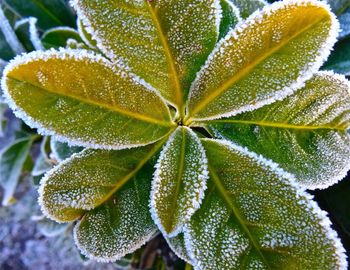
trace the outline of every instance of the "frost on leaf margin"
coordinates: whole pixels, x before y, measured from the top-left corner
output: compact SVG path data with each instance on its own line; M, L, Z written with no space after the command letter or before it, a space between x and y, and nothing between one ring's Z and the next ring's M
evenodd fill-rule
M172 127L169 110L164 101L153 88L137 77L126 72L121 68L111 63L100 55L83 50L60 49L59 51L53 50L42 52L34 52L17 57L5 68L2 80L2 86L6 100L15 114L33 128L38 128L38 132L44 135L53 135L60 140L71 144L93 148L114 149L121 149L145 145L157 141L168 134Z
M339 29L339 24L334 15L329 11L329 6L321 2L310 0L300 1L292 0L290 1L278 2L266 7L260 12L256 12L240 24L223 39L218 44L199 73L191 87L190 98L188 104L189 115L187 120L188 124L193 120L209 120L232 116L245 111L250 111L286 97L291 94L316 72L328 56L335 42Z
M171 237L171 238L164 236L166 237L164 237L172 251L181 259L190 264L193 265L191 258L190 258L186 249L184 235L182 232L175 237Z
M248 17L257 10L262 8L268 4L269 3L264 0L228 0L240 10L240 13L243 19L245 19Z
M220 16L220 0L198 1L187 0L181 1L130 1L122 0L117 2L110 0L98 3L90 1L78 0L71 0L71 4L75 9L86 30L97 43L97 47L114 62L122 63L129 67L131 71L144 79L154 87L172 104L176 107L181 107L186 97L192 81L209 54L215 46L219 32Z
M292 95L281 101L263 107L254 111L244 113L231 118L208 121L208 128L216 137L230 140L270 159L277 163L285 170L295 175L299 184L308 189L325 188L336 183L344 177L350 168L350 137L348 133L350 122L350 82L343 76L337 75L332 72L319 72L313 78L306 82L306 86L298 90Z
M189 128L180 126L174 132L163 149L156 166L156 170L153 177L150 205L152 216L155 222L165 236L173 237L180 233L184 224L190 219L193 214L199 207L204 196L204 192L206 188L206 181L208 177L207 166L207 162L204 150L199 139L195 133Z
M340 242L335 231L331 229L329 220L325 212L320 209L309 194L305 193L296 183L293 176L278 168L278 165L227 141L206 139L202 141L207 153L210 177L206 196L201 208L195 213L185 228L185 241L187 249L196 269L297 269L346 269L347 265L345 251Z
M221 10L222 8L222 13L220 25L219 37L218 40L219 40L227 35L226 34L236 26L242 19L240 16L240 13L237 7L232 4L231 1L227 0L220 0Z

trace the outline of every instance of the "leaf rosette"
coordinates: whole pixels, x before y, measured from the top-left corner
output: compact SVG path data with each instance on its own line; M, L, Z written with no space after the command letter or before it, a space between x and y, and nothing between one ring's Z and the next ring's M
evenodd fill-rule
M78 13L78 32L70 30L69 34L80 34L88 49L55 49L34 52L16 57L5 69L2 84L6 100L17 116L44 135L53 135L57 157L66 156L60 142L86 148L66 159L58 158L61 163L48 172L41 181L39 202L45 215L58 222L77 221L74 231L75 242L83 254L99 261L115 261L138 248L160 231L176 254L198 269L346 269L347 263L343 248L326 215L304 189L326 188L340 180L349 168L350 83L343 76L318 70L327 58L337 38L339 24L327 4L313 0L288 0L268 5L263 1L200 0L168 1L98 1L72 0L71 4ZM55 38L54 33L47 33L47 41Z

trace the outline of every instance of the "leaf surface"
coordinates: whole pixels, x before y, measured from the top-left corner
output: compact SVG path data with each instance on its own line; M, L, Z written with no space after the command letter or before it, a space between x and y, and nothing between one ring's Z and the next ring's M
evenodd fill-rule
M19 40L22 44L26 50L27 51L40 50L44 49L39 38L39 35L36 24L37 24L37 19L33 17L29 17L29 18L22 19L16 22L15 27L15 32Z
M325 69L332 70L337 73L343 74L347 76L350 76L350 37L347 37L337 42L332 53L323 67Z
M79 219L74 231L75 240L82 253L90 258L101 261L114 261L137 249L155 233L156 229L149 212L149 195L151 188L151 181L155 159L164 141L143 147L113 151L86 149L61 163L47 174L42 181L39 192L39 202L45 215L50 218L60 222L69 222Z
M169 246L174 253L181 259L190 264L191 264L191 258L190 258L186 249L184 236L183 232L175 237L170 238L166 237L165 238Z
M210 122L210 129L216 136L230 140L270 159L277 163L285 170L295 175L299 183L309 189L325 188L341 180L346 174L350 167L350 137L347 131L350 124L350 83L342 76L327 72L320 72L307 82L305 87L300 89L291 96L281 101L263 107L252 112L244 113L234 117Z
M70 146L66 143L58 141L53 138L51 138L50 143L50 147L54 158L56 159L60 162L72 156L73 154L81 152L81 151L85 149L82 147L74 146Z
M4 3L14 11L14 12L22 17L27 17L32 16L38 18L38 25L41 29L45 30L57 26L61 26L66 25L74 27L75 23L74 15L72 11L66 2L61 0L4 0Z
M158 140L167 135L173 126L171 122L168 108L161 97L138 78L113 65L102 57L83 50L62 50L58 51L35 52L17 58L5 69L2 85L11 108L30 126L36 128L45 135L54 135L61 140L74 144L96 148L120 149L145 145Z
M98 48L111 59L116 62L122 62L129 66L132 72L144 79L158 90L166 99L177 107L181 107L196 73L214 47L217 40L219 27L219 0L202 1L198 0L172 1L117 1L110 0L101 2L97 1L75 0L71 2L87 30L97 42Z
M329 10L325 4L317 1L309 0L305 1L292 1L278 2L264 8L262 12L256 13L239 26L233 30L218 44L201 70L191 88L190 98L188 106L189 114L187 118L187 124L194 119L214 119L231 116L244 111L249 111L281 99L292 93L319 68L329 53L335 41L339 26L334 15Z
M82 42L82 38L81 40L79 33L74 29L69 27L57 27L47 30L43 35L41 41L42 42L45 49L55 48L56 49L60 47L65 47L69 39L73 39L79 42Z
M295 185L292 177L279 169L277 165L226 141L207 140L202 141L207 153L210 176L210 182L202 206L194 215L185 231L186 247L195 263L195 269L346 269L347 264L345 258L344 250L336 234L330 227L330 222L325 213L311 200L311 196L303 192Z
M0 184L3 188L4 192L2 200L2 205L6 206L10 204L13 198L14 193L21 176L24 164L29 154L29 151L32 144L32 138L22 138L15 141L10 145L1 151L0 156Z
M224 37L225 37L228 32L234 28L241 19L239 11L236 6L233 5L230 0L220 0L220 3L222 11L222 16L220 24L219 39L219 40Z
M263 0L227 0L233 3L240 11L240 14L244 20L245 19L250 15L257 10L262 8L269 3Z
M198 209L203 198L206 187L207 173L207 164L204 150L199 139L193 131L186 127L179 127L172 135L163 150L158 161L152 184L151 203L151 211L155 222L163 233L172 237L177 235L182 229L184 223L188 221L195 211Z

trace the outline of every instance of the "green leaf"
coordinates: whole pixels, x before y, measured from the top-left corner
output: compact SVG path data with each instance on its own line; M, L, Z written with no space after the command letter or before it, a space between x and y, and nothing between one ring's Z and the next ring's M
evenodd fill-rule
M47 135L55 135L59 140L94 148L120 149L145 145L157 141L168 134L174 124L171 121L168 108L160 96L141 80L109 62L100 56L84 50L66 50L62 49L58 51L35 52L18 57L8 65L4 72L2 85L10 107L32 128L37 128L40 133Z
M6 127L7 119L5 115L5 113L7 109L8 108L6 104L2 103L0 99L0 137L4 136L4 132Z
M166 99L181 110L191 84L196 74L214 47L218 37L220 15L219 14L219 0L199 1L188 0L184 1L129 1L125 0L119 1L109 0L101 2L82 0L71 1L88 32L97 43L98 48L113 61L122 62L129 66L132 72L144 79L161 92Z
M138 148L126 149L117 151L97 150L87 149L64 161L46 175L42 181L39 193L39 201L46 216L61 222L70 222L81 218L74 230L76 243L84 255L100 261L113 261L138 248L154 234L156 229L149 212L149 196L155 156L159 151L165 140L156 144Z
M23 167L29 153L30 148L32 144L32 138L25 138L17 140L3 150L0 154L0 185L4 188L4 193L2 201L2 205L6 205L10 204L13 199L13 195L20 179Z
M16 22L15 27L15 32L19 40L22 44L26 50L26 51L41 50L43 49L43 46L39 38L37 27L36 28L37 19L33 17L29 17Z
M78 17L77 22L77 26L78 32L81 38L88 47L92 49L97 49L97 44L95 40L93 38L91 34L89 34L85 28L85 27L80 19Z
M193 214L199 207L203 198L206 187L207 173L207 164L204 150L197 135L189 128L179 126L169 139L161 154L157 164L152 185L151 201L150 203L152 216L155 222L163 233L171 237L175 236L180 233L184 224L190 219Z
M186 262L191 264L191 258L190 258L186 249L184 236L183 232L175 237L170 238L166 237L165 238L168 244L171 249L178 257Z
M81 152L81 151L85 149L82 147L74 146L70 146L66 143L58 141L53 138L51 138L50 145L53 156L56 160L60 162L72 156L73 154Z
M67 45L67 41L70 39L74 39L78 42L82 42L82 38L81 40L79 33L74 29L69 27L57 27L47 30L43 35L41 41L45 49L64 47Z
M44 236L49 237L55 237L60 235L64 233L67 229L70 224L64 224L58 223L47 218L43 217L36 221L37 228Z
M228 32L234 28L241 19L239 11L230 1L231 0L221 0L220 3L222 11L222 16L220 26L219 36L219 40L224 37L225 37Z
M259 9L262 9L265 5L269 4L266 1L262 0L227 0L229 1L238 8L243 19L247 18L248 17L254 12Z
M32 176L38 176L42 175L46 172L52 168L52 165L45 156L44 156L41 152L35 161L34 166L34 167L32 171Z
M283 100L261 108L252 112L247 112L231 118L209 121L209 129L218 137L230 140L270 159L277 163L285 170L295 175L299 183L309 189L325 188L341 180L346 174L350 167L350 137L347 131L350 124L350 83L342 76L327 72L320 72L307 82L305 86L292 95Z
M335 41L339 25L324 3L308 0L310 1L290 1L278 2L264 8L262 12L254 15L243 24L233 30L218 44L201 70L192 86L188 108L189 114L185 123L190 124L193 119L214 119L232 116L245 111L249 111L282 99L300 87L305 80L310 78L318 69L328 55Z
M338 73L343 74L347 76L350 76L350 37L341 40L337 42L332 53L325 64L323 68L324 69L332 70Z
M66 2L61 0L4 0L4 3L14 11L22 17L27 17L32 16L38 18L38 25L41 29L45 30L57 26L63 26L65 25L73 27L75 26L75 20L74 15L72 11Z
M334 12L338 17L341 26L341 30L342 30L339 35L340 38L344 38L350 34L350 1L348 0L328 0L332 9Z
M13 29L5 15L1 7L0 8L0 58L7 61L8 60L12 59L16 54L19 54L25 51L22 45L19 41Z
M335 231L331 229L329 220L324 212L311 200L311 196L295 185L292 177L279 169L277 165L226 141L207 140L202 141L207 152L210 176L210 181L205 199L201 207L192 218L185 231L186 246L195 264L195 269L345 269L346 261L344 251Z

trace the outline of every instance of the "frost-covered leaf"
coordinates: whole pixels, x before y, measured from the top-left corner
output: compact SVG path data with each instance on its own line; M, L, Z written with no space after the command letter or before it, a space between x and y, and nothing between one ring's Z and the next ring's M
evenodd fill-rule
M27 17L32 16L38 18L38 25L41 29L45 30L57 26L61 26L65 25L73 27L75 26L75 20L73 12L69 6L66 2L67 1L57 0L3 0L4 3L14 11L14 12L22 17Z
M152 186L151 201L150 205L153 218L155 222L163 233L171 237L175 236L181 231L183 226L190 218L199 207L203 198L206 187L207 173L207 164L204 150L199 139L195 133L189 128L179 126L171 136L163 150L157 163Z
M73 154L81 152L84 148L82 147L74 146L70 146L66 143L58 141L53 138L51 138L50 145L53 156L56 160L60 162L72 156Z
M48 30L44 33L41 39L41 41L45 49L64 47L67 45L67 41L70 39L74 39L78 42L82 42L82 38L81 40L79 33L74 29L69 27L56 27Z
M335 72L343 74L347 76L350 76L350 37L341 40L337 42L332 53L325 64L323 68L335 71Z
M240 13L240 14L244 19L248 17L255 11L262 8L266 5L269 4L264 0L227 0L229 1L239 9Z
M306 0L300 1L292 0L290 1L278 2L264 8L262 12L253 14L249 19L229 33L226 38L221 40L201 70L192 86L188 105L189 115L188 124L193 119L213 119L232 116L241 112L254 109L281 99L292 93L322 65L335 41L339 25L335 17L324 3L312 0Z
M83 146L98 148L118 149L149 144L167 135L173 125L171 122L168 108L162 98L146 84L141 80L112 64L102 57L83 50L66 50L62 49L58 51L35 52L18 57L9 64L5 70L2 85L9 104L18 117L22 118L30 127L38 128L39 132L45 135L54 135L62 141L66 141Z
M22 45L19 41L14 31L6 17L1 7L0 9L0 58L7 61L8 60L12 59L16 54L19 54L25 51Z
M77 22L77 26L78 32L81 38L87 46L91 48L92 49L97 49L97 44L95 40L93 39L92 35L87 32L84 25L83 25L81 20L78 17Z
M46 172L52 168L52 164L41 152L38 157L37 157L35 161L33 170L32 171L32 176L38 176L42 175Z
M0 137L4 136L4 132L6 125L7 120L5 116L5 113L7 109L8 108L6 104L2 103L1 98L0 101ZM0 92L1 94L1 90Z
M279 164L282 168L296 176L298 182L309 189L325 188L341 180L346 174L350 167L350 137L347 131L350 124L350 83L342 76L327 72L320 72L307 82L305 87L300 89L292 95L281 101L263 107L252 112L247 112L231 118L210 121L210 128L217 137L222 137L232 141L268 158Z
M175 237L169 238L170 237L165 237L165 239L171 249L178 257L186 262L191 264L191 258L190 258L186 249L184 236L183 232Z
M219 12L219 0L210 0L206 1L196 0L172 1L129 1L125 0L117 1L112 0L102 1L73 0L71 2L87 30L97 42L98 48L111 59L117 62L121 61L131 68L132 72L144 79L161 92L164 97L175 105L181 108L190 86L196 74L217 42L220 19Z
M36 222L38 230L45 236L48 237L55 237L65 232L70 224L68 223L58 223L47 218L43 217L36 221Z
M63 162L47 174L41 183L39 201L46 216L61 222L68 222L81 219L76 226L74 232L77 245L84 255L100 261L113 261L138 248L155 233L156 229L149 212L149 195L151 188L151 181L155 160L154 156L158 153L165 140L154 145L117 151L97 150L87 149L80 153L76 154Z
M22 45L25 47L26 51L41 50L43 49L42 43L41 43L36 25L37 21L37 19L33 17L30 17L17 21L14 28L17 36Z
M219 39L223 38L225 35L237 25L237 23L241 21L241 19L239 11L236 6L234 6L230 0L220 0L220 3L222 11L222 16L220 24Z
M2 200L2 205L6 205L10 204L13 199L13 195L20 179L23 167L26 160L28 156L30 148L32 144L32 139L27 137L15 141L10 145L1 151L0 156L0 184L4 190L4 194Z
M339 38L343 38L349 35L350 33L350 1L348 0L328 0L329 3L331 7L334 12L338 17L342 31L340 33Z
M347 263L343 248L335 232L330 228L330 222L325 213L311 199L312 197L295 185L292 176L279 169L277 165L226 141L204 140L203 143L207 153L210 177L205 199L200 209L195 213L185 231L186 246L195 265L195 269L330 269L346 269Z

